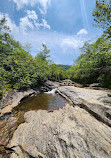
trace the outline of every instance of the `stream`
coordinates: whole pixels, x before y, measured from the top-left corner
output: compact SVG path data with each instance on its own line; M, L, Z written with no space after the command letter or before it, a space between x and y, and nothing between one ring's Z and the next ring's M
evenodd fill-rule
M39 95L33 96L32 96L22 99L19 105L13 109L13 111L11 115L6 115L5 118L6 119L0 120L0 153L4 158L8 158L9 156L1 145L7 146L7 145L12 137L14 132L20 124L24 122L24 116L25 112L32 110L40 110L38 109L45 110L56 110L63 107L67 102L65 99L58 94L55 93L56 89L52 89L54 90L48 92L37 94Z
M20 104L16 107L13 109L16 111L21 111L26 112L32 110L40 110L38 109L45 110L55 110L63 107L67 102L64 98L57 94L56 95L54 90L53 90L45 93L38 94L37 96L33 96L23 99Z

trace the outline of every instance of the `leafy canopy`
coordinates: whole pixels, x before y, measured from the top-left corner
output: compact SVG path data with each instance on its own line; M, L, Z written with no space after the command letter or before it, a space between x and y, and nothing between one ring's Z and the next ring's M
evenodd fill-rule
M109 0L96 0L96 7L93 13L91 14L94 16L94 20L96 24L97 27L100 27L104 29L106 34L107 34L110 39L111 37L111 1Z
M111 42L106 37L102 35L102 36L97 39L97 41L91 44L87 43L83 46L82 51L86 53L81 54L78 58L75 63L70 69L70 78L75 81L78 81L83 83L87 83L100 82L102 86L111 88Z
M50 51L45 44L42 44L43 49L38 53L37 54L35 58L33 58L30 54L30 50L31 46L28 42L24 47L17 41L15 41L15 40L11 35L9 27L6 24L6 19L4 18L0 20L0 96L2 96L5 92L7 90L14 89L18 90L36 87L37 86L39 86L45 82L45 80L49 79L52 80L62 79L64 75L63 71L65 71L63 69L58 67L58 66L48 59L50 56Z

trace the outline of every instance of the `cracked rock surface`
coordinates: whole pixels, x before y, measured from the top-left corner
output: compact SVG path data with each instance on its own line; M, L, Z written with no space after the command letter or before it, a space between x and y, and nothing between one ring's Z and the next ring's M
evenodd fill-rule
M107 92L108 91L98 90L88 89L82 88L78 88L73 86L67 87L69 86L63 86L65 87L60 87L58 88L58 92L66 98L70 99L71 102L76 106L78 106L86 110L87 111L97 119L101 121L111 127L111 91Z
M81 108L77 106L73 107L68 104L62 109L56 110L52 112L49 112L45 110L33 111L27 112L24 117L25 117L25 123L21 124L15 132L11 141L9 145L10 147L15 146L15 148L12 148L16 151L11 156L11 158L33 158L31 157L38 158L111 158L111 128L105 124L99 121L88 112L84 109Z

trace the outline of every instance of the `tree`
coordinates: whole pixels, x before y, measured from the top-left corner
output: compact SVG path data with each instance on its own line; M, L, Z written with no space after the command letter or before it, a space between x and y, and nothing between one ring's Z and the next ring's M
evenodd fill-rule
M96 26L99 27L100 27L104 29L106 34L108 34L108 38L110 38L111 36L111 1L109 0L96 0L96 7L92 15L94 16L94 21L96 22Z
M37 79L36 82L32 76L34 74L35 70L35 61L33 57L27 52L23 49L22 45L17 41L14 40L14 39L8 31L10 30L6 23L6 19L4 18L3 17L0 21L0 95L4 94L6 90L13 89L25 89L30 87L34 85L35 83L37 86Z
M26 42L23 48L26 52L30 53L32 47L30 43Z
M42 44L43 49L41 50L39 54L37 54L37 56L35 58L36 60L47 61L47 58L50 57L49 52L50 54L50 50L46 48L48 47L44 44Z
M9 31L10 30L6 23L6 19L4 18L0 20L0 97L8 90L14 90L14 89L18 90L22 90L39 86L44 83L47 79L57 80L58 79L63 78L64 75L63 70L62 68L53 63L49 60L48 61L48 57L50 57L50 51L45 44L42 44L43 48L37 55L34 59L30 53L29 54L30 48L30 44L26 44L24 48L19 42L15 40Z
M49 66L49 79L53 81L55 81L60 80L64 78L64 71L62 67L60 67L54 63L52 62Z
M0 20L0 34L2 34L4 32L10 32L11 31L9 27L8 27L6 23L7 23L7 21L5 17L5 16L1 19Z
M111 45L110 40L106 39L103 35L97 39L97 41L91 44L85 43L85 44L82 49L84 53L80 55L76 61L76 62L70 69L70 76L72 80L84 83L87 83L100 82L102 87L107 87L111 88L111 79L110 81L111 75Z
M48 79L49 73L49 64L48 66L49 60L46 58L50 57L50 51L45 44L42 44L43 49L40 51L41 52L37 54L35 58L36 66L36 73L32 75L36 78L37 81L38 79L39 84L41 84L46 80Z
M68 71L69 76L72 80L83 83L87 83L100 82L101 84L101 86L111 88L111 39L110 41L111 33L111 1L107 0L96 0L96 7L93 13L94 19L95 23L96 21L96 26L100 27L104 29L104 34L95 41L94 43L90 44L91 42L90 43L86 42L81 50L82 50L83 53L79 56L75 63Z

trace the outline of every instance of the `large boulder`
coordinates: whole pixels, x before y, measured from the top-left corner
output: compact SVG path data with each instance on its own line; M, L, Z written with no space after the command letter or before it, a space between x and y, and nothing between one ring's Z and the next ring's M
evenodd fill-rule
M7 91L1 101L1 107L4 106L10 105L13 104L19 103L22 98L23 100L23 98L28 96L39 92L38 90L36 91L32 89L29 89L25 91Z
M100 83L93 83L88 86L90 87L99 87L100 85Z
M64 79L66 80L63 80L59 82L60 86L73 86L82 88L83 86L83 85L72 81L68 79Z
M59 87L59 82L55 82L48 80L47 80L41 88L41 91L46 92L56 88Z
M15 132L11 141L9 147L13 147L14 151L16 152L12 153L11 158L32 158L30 157L37 158L93 158L91 157L98 158L110 158L111 156L111 128L104 124L100 122L93 117L87 112L83 109L82 109L77 106L74 107L69 105L66 105L63 109L55 110L54 112L42 111L43 110L35 111L31 111L26 113L25 116L25 123L21 124Z
M70 86L74 85L75 82L70 81L72 80L66 79L64 80L63 80L59 82L60 84L60 86Z
M88 89L84 88L80 88L72 86L70 87L66 86L64 87L60 87L58 88L58 92L67 99L71 101L71 103L75 105L85 109L87 111L97 119L105 123L109 126L111 127L111 91L106 92L108 91L98 90Z

